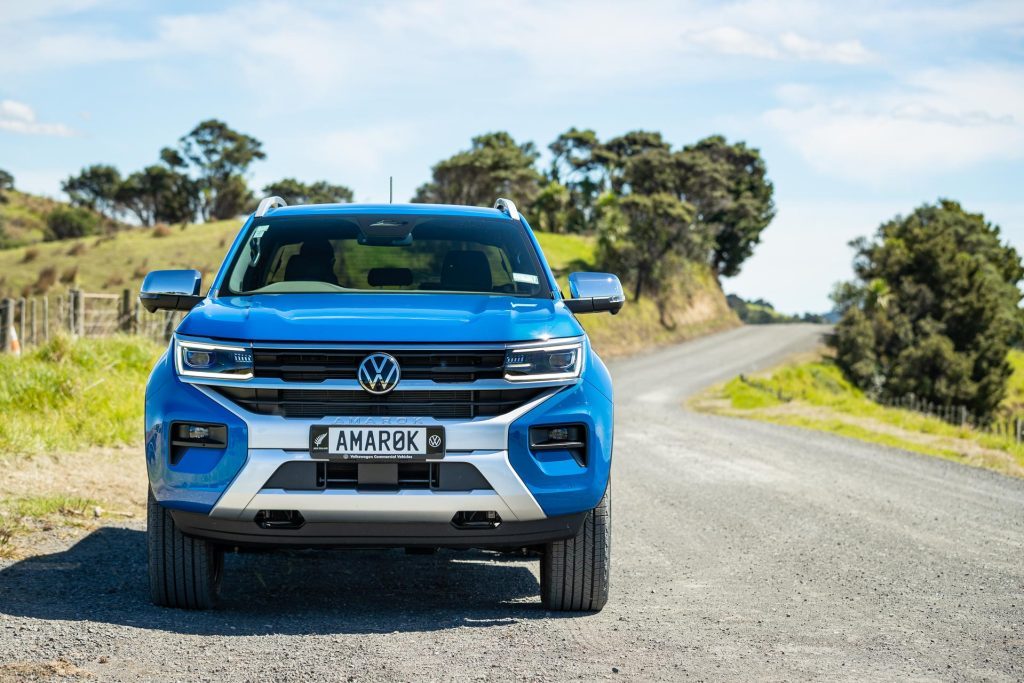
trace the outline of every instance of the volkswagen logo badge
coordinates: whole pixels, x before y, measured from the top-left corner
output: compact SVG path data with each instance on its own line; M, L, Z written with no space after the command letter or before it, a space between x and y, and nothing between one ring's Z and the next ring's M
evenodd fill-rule
M377 352L366 357L359 366L357 376L360 386L365 390L373 394L385 394L393 390L399 382L401 374L399 365L396 359L389 354Z

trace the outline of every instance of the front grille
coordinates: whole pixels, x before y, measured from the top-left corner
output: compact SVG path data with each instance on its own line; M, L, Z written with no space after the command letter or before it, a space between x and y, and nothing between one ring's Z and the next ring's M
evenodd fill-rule
M469 418L504 414L526 403L546 390L542 388L501 390L419 391L396 391L383 395L376 395L360 390L259 389L238 387L214 386L214 389L246 410L254 413L295 418L321 418L331 416L388 416L448 418Z
M293 382L317 382L329 379L356 379L358 366L367 356L377 351L340 349L274 349L258 348L253 350L254 376L260 378L275 378ZM402 379L423 379L438 382L470 382L480 379L499 379L503 377L505 354L504 349L468 350L389 350L385 348L379 350L394 356L400 365Z
M396 487L400 489L438 489L440 485L440 471L441 463L423 463L397 463L397 480ZM352 463L329 462L325 464L326 470L326 489L354 489L359 487L358 478L358 464Z
M402 462L386 465L330 461L296 461L284 462L262 487L267 490L280 489L292 491L320 491L326 489L392 488L399 489L426 489L440 491L492 490L492 486L473 464L465 462ZM375 472L365 472L360 483L360 468L377 468ZM379 470L385 468L394 467L383 473Z

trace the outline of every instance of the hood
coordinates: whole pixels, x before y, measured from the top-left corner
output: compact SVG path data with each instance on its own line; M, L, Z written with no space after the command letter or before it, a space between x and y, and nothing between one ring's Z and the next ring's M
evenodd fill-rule
M475 294L332 293L328 294L268 294L207 299L195 307L179 325L177 332L188 335L229 340L271 342L404 343L429 342L444 343L513 342L577 336L583 334L583 329L564 305L558 301Z

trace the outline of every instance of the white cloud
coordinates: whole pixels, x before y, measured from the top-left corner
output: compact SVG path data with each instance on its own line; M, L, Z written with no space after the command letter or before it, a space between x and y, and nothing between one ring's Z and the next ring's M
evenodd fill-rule
M39 122L33 109L27 104L12 100L1 100L0 105L0 129L19 134L40 135L66 137L74 135L74 131L64 124L60 123L47 123Z
M715 53L778 60L785 59L854 65L864 63L872 59L872 54L857 40L846 40L834 42L826 42L810 39L791 31L786 31L776 38L755 34L733 26L722 26L688 35L686 40Z
M694 33L689 37L695 44L721 54L730 55L739 55L774 59L779 57L779 49L769 41L738 28L731 26L723 26Z
M807 38L792 32L786 32L781 35L779 41L780 47L784 53L806 61L833 62L843 64L860 64L869 61L872 57L871 53L857 40L847 40L830 43L823 42Z
M833 95L795 86L781 92L785 105L766 112L765 119L816 169L834 175L875 184L891 182L909 174L924 176L966 168L981 162L1024 159L1024 71L990 67L973 67L950 70L928 70L912 74L885 91Z
M851 64L864 62L871 55L831 6L818 1L718 3L653 1L636 3L578 0L563 2L478 3L468 0L307 6L275 1L252 2L182 14L166 14L147 19L129 31L116 25L85 21L59 22L53 16L66 3L69 13L90 0L67 0L44 12L30 13L0 25L0 73L24 73L113 62L152 61L165 69L197 55L205 57L214 70L230 69L254 89L284 82L325 93L353 83L389 81L411 74L424 79L456 78L478 82L493 76L494 66L537 89L585 88L600 84L714 79L720 66L707 64L708 54Z

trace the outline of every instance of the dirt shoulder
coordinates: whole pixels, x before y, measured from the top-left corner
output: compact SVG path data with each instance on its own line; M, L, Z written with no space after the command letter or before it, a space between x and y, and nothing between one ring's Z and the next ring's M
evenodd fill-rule
M145 508L146 472L142 444L134 447L95 448L80 452L13 458L4 461L4 475L0 480L0 556L16 558L47 552L53 547L64 544L101 526L144 520Z

